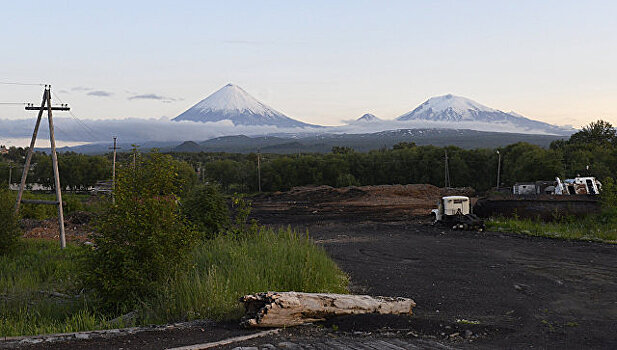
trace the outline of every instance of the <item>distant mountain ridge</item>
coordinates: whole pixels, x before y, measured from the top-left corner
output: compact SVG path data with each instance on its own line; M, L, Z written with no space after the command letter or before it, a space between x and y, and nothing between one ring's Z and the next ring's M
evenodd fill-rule
M508 125L520 128L520 132L523 133L531 130L560 135L571 134L574 130L570 128L558 126L543 122L530 119L514 112L507 113L502 111L485 106L468 98L448 94L443 96L432 97L410 112L402 115L397 118L398 121L410 121L419 120L451 123L455 126L460 123L478 122L495 125L496 129L495 131L499 131L500 125Z
M247 153L260 151L264 153L305 153L314 152L321 153L330 152L333 146L341 146L350 147L360 152L364 152L392 146L401 142L412 142L418 145L457 146L465 149L502 147L517 142L526 142L548 148L550 142L564 138L560 136L489 132L461 129L399 129L372 133L352 134L324 134L301 136L280 135L276 136L260 136L250 137L243 135L226 136L210 139L199 143L199 151L210 152L224 152ZM189 148L185 143L170 150L181 152ZM193 147L194 143L189 143Z
M185 120L203 122L216 122L224 120L229 120L235 125L250 125L254 126L265 125L280 127L317 127L317 126L299 121L288 117L287 116L260 102L238 86L230 83L207 97L173 119L173 121L180 121Z
M368 113L361 116L361 117L354 121L354 123L363 123L372 122L381 121L383 120L377 117L373 114Z

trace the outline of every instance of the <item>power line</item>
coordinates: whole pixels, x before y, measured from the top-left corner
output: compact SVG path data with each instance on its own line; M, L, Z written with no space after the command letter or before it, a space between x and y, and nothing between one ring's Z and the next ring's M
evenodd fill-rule
M69 114L77 123L79 125L89 134L89 136L93 138L93 141L95 141L102 135L96 135L96 132L89 127L81 120L76 116L74 114L71 110L68 110ZM53 96L61 102L59 103L64 103L60 97L54 92L52 91Z
M38 83L31 83L13 82L1 82L0 80L0 84L5 85L13 85L30 86L43 86L46 84Z

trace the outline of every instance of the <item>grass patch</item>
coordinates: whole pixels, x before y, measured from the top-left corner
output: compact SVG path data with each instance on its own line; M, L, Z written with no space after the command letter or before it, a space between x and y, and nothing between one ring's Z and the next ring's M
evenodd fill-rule
M221 236L196 247L192 253L192 264L189 270L179 272L168 280L163 292L153 298L141 302L137 324L163 323L184 320L209 318L218 320L238 318L243 312L237 298L245 294L273 290L281 291L332 292L347 293L347 277L326 254L324 250L311 242L306 234L299 234L289 229L277 230L262 228L248 237ZM103 315L88 298L88 293L83 291L78 277L80 256L88 252L77 246L69 244L66 250L60 250L56 242L33 240L22 240L15 254L0 257L0 336L9 336L81 331L119 327L109 322L114 315Z
M105 326L105 318L99 315L88 305L87 298L80 291L77 273L78 269L77 263L80 252L77 246L69 245L66 250L61 250L56 242L37 240L22 240L14 253L0 257L0 336L10 336L90 330Z
M288 228L277 230L262 228L254 234L240 239L227 235L221 236L198 247L193 254L193 265L190 270L180 273L171 280L165 293L144 308L146 323L160 323L169 320L209 318L219 319L232 319L240 317L243 311L237 299L246 294L269 291L293 291L347 293L348 278L327 255L324 250L311 242L306 234L302 235Z
M486 222L487 229L495 231L505 232L509 232L534 236L555 238L571 240L577 240L594 241L617 244L617 225L609 221L603 220L599 217L594 216L590 216L584 219L576 219L564 220L556 222L545 222L536 220L526 219L494 218Z

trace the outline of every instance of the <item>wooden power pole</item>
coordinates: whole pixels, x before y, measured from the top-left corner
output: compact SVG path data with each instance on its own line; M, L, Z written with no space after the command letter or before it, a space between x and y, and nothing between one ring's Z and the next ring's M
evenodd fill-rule
M257 160L258 178L258 191L261 192L261 171L260 162L261 164L260 157L260 150L258 150L257 155Z
M45 85L42 101L40 107L29 104L24 108L27 110L38 110L38 115L33 134L26 158L19 189L15 206L15 212L19 213L20 203L47 204L57 205L58 209L58 216L61 248L65 249L66 245L63 211L63 206L57 157L55 139L52 111L69 111L70 109L67 105L51 106L51 85ZM30 201L22 199L27 176L30 166L31 161L40 124L44 111L47 111L48 122L49 126L52 163L55 183L56 201Z
M12 174L13 164L11 163L9 163L9 170L8 183L9 189L10 189L12 182Z
M116 163L116 159L117 149L121 149L117 146L117 137L113 135L113 148L109 149L113 149L112 168L112 190L112 202L115 203L115 183Z
M444 183L444 187L449 188L450 186L450 179L449 166L447 150L444 150L445 154L445 162Z

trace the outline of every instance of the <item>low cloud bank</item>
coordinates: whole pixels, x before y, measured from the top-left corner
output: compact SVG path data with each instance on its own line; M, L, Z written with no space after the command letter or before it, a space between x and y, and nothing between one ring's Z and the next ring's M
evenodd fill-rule
M547 134L541 130L522 129L510 124L497 124L470 122L457 122L397 121L361 122L345 125L320 128L279 128L271 126L235 126L229 121L225 121L205 123L188 121L177 122L164 119L139 119L135 118L87 120L81 121L70 118L55 118L56 138L60 141L75 143L109 142L112 136L117 136L122 142L171 141L201 141L221 136L238 135L256 136L260 135L294 133L304 135L330 133L347 134L372 133L386 130L428 128L467 129L486 131L534 134ZM31 137L34 125L34 119L24 119L12 120L0 119L0 144L3 139L27 139ZM47 122L44 118L39 131L39 138L47 138L48 132Z

